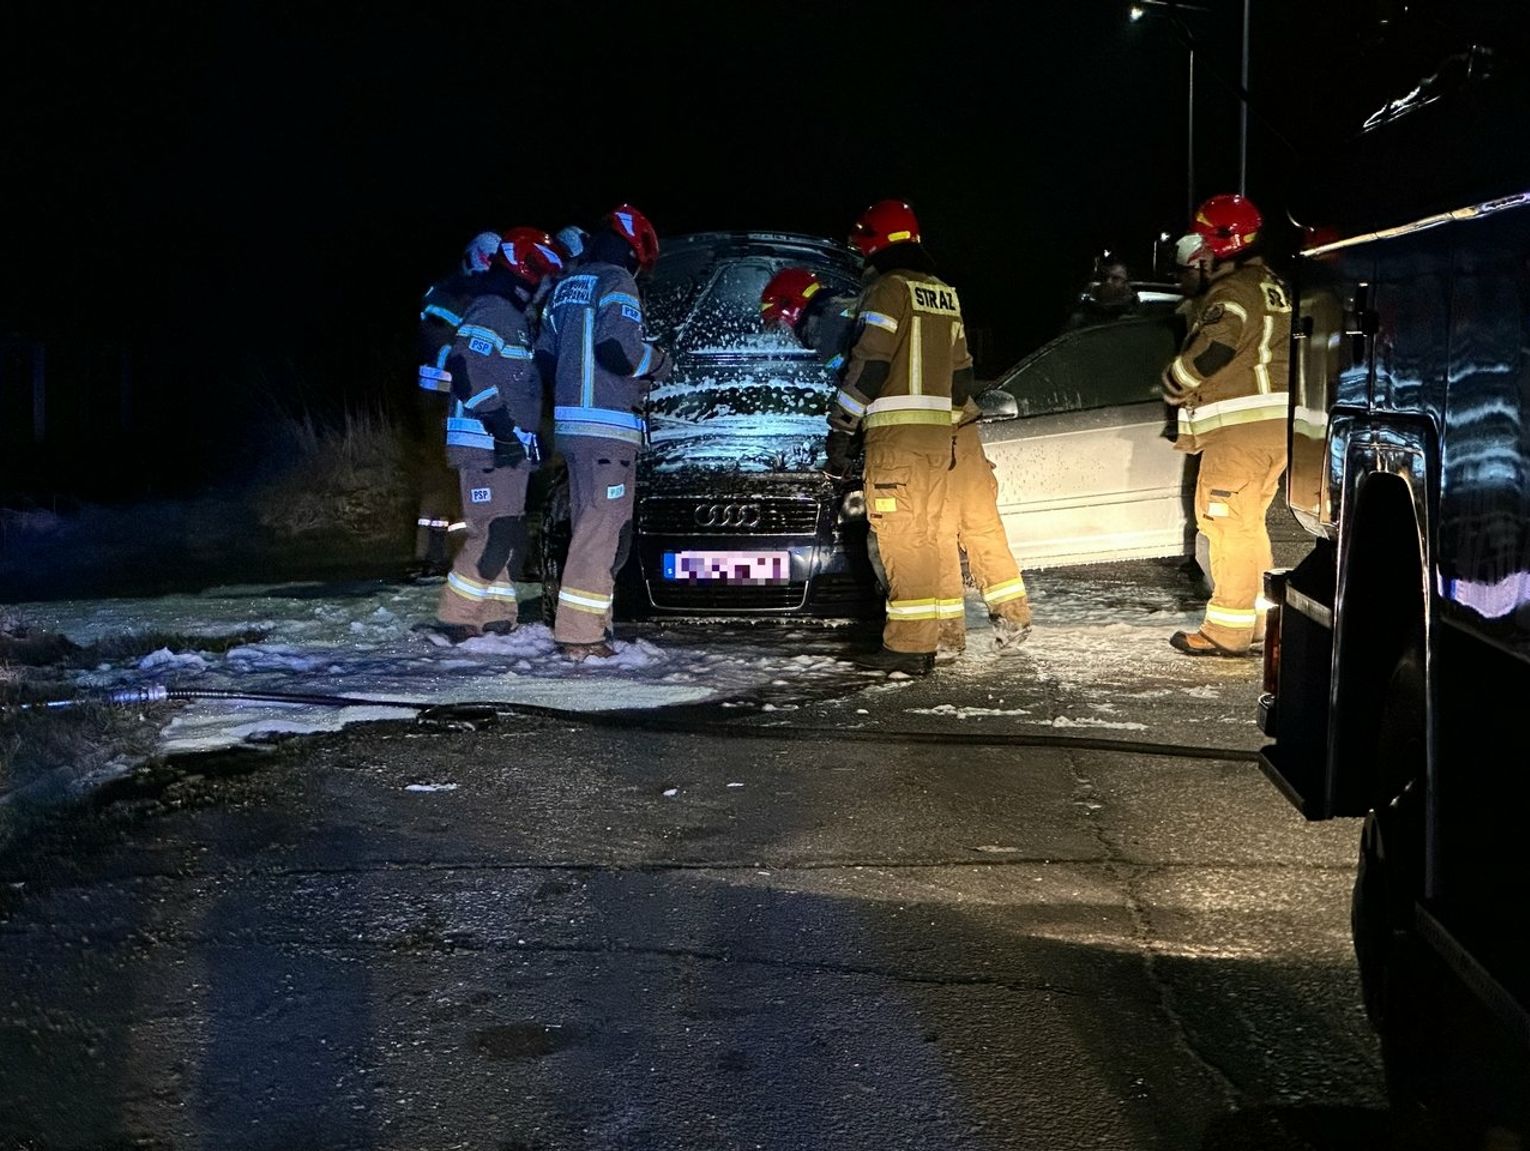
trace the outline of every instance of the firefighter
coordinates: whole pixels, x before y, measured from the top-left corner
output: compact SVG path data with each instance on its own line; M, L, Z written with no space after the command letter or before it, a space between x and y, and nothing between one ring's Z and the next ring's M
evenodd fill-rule
M1243 656L1252 648L1258 628L1256 605L1263 571L1274 563L1265 518L1286 463L1287 376L1291 310L1287 289L1258 255L1262 217L1253 203L1239 194L1223 194L1208 199L1198 210L1191 228L1204 242L1189 258L1203 271L1207 288L1199 298L1183 348L1163 376L1164 396L1177 410L1176 449L1201 456L1194 497L1197 524L1208 540L1212 594L1199 630L1174 632L1169 642L1190 656Z
M966 550L974 582L984 597L992 623L994 649L1001 654L1015 653L1030 631L1031 612L1024 581L1010 551L996 504L997 485L977 431L978 406L971 401L956 411L957 423L948 512L939 522L943 551L950 555L943 568L942 597L962 599L960 552ZM813 347L828 366L839 370L856 335L858 304L856 295L830 295L814 272L804 268L786 268L772 277L761 294L761 312L765 326L789 329L805 346ZM966 645L965 618L954 616L942 619L935 663L954 661Z
M625 561L630 542L636 483L636 461L647 435L643 416L649 384L669 377L668 354L643 339L643 311L634 275L651 269L658 257L658 237L652 225L639 209L624 203L608 214L590 235L582 266L559 281L546 305L536 352L554 388L554 434L568 471L573 538L560 576L553 635L563 653L575 661L615 654L609 640L615 575Z
M505 634L516 628L518 609L510 565L525 542L523 520L529 476L542 457L536 433L542 407L543 384L534 362L524 311L542 278L557 268L560 260L550 236L534 228L518 227L504 233L489 269L477 277L477 291L465 310L444 363L451 376L451 413L446 422L447 456L457 470L466 535L441 591L435 629L455 643L484 633Z
M420 494L414 558L418 574L426 576L444 576L450 565L449 536L464 529L458 517L456 478L441 452L441 436L452 379L445 365L461 317L475 291L475 278L487 270L500 244L499 233L483 232L474 237L465 248L459 270L431 286L422 300L418 333L418 386L415 405L419 426L415 428L414 483Z
M867 668L914 675L926 675L933 666L943 620L960 621L964 615L959 575L953 588L950 578L956 555L943 532L953 461L953 411L966 406L974 379L957 293L936 276L913 210L903 201L885 199L870 206L855 223L850 239L870 264L842 385L830 407L827 451L831 475L847 473L852 435L864 427L867 512L888 581L887 617L881 648L858 659Z

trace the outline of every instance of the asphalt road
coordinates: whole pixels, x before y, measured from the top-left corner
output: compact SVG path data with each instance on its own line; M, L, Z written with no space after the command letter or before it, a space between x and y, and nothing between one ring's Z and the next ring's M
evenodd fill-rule
M385 725L183 762L136 776L15 843L0 862L0 1148L349 1148L1334 1148L1378 1145L1387 1129L1376 1045L1360 1008L1346 921L1357 826L1304 824L1245 759L1176 758L1110 748L1002 746L1004 735L1192 743L1247 754L1258 665L1234 661L1080 659L1088 634L1038 631L1026 655L1003 661L975 656L925 682L856 677L811 699L781 693L693 711L689 718L755 728L758 739L507 718L485 727ZM896 731L959 732L965 743L911 743ZM856 742L822 736L824 728L860 732Z

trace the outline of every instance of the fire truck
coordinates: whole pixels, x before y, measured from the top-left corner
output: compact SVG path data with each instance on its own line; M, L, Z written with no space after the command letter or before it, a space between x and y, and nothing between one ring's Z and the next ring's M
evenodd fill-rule
M1414 63L1430 52L1434 66L1406 75L1399 65L1369 71L1390 85L1321 159L1304 165L1313 207L1292 207L1308 238L1296 264L1287 501L1315 545L1298 566L1266 575L1267 635L1259 725L1270 741L1260 754L1266 774L1307 819L1363 818L1351 913L1364 1004L1378 1032L1393 1094L1442 1113L1523 1132L1530 1089L1530 619L1530 30L1521 4L1386 4L1387 35L1410 34Z

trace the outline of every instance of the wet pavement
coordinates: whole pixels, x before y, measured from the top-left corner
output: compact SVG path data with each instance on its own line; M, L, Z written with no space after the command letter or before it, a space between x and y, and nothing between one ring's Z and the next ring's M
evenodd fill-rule
M755 738L543 719L383 724L173 762L111 785L92 805L45 820L0 857L0 1146L292 1148L1331 1148L1380 1145L1388 1129L1376 1046L1360 1006L1346 919L1358 825L1305 825L1249 762L1258 662L1192 660L1060 625L1010 660L987 656L976 632L965 660L924 682L857 676L693 707L682 719L752 728ZM1183 758L1095 744L1109 738L1226 749L1227 759ZM1061 605L1069 579L1118 579L1098 573L1033 579ZM897 732L960 733L964 742L911 742ZM1077 746L1025 746L1025 736L1081 737ZM1143 575L1126 572L1120 594L1138 596Z

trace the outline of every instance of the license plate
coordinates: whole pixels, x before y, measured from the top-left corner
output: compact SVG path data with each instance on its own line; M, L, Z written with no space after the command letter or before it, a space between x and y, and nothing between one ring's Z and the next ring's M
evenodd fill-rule
M790 553L786 551L681 551L663 553L663 575L666 580L699 582L708 581L750 586L790 583Z

